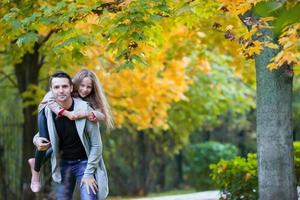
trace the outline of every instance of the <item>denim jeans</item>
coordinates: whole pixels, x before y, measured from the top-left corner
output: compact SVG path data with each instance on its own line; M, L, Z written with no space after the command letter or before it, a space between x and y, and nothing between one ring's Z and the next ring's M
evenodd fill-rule
M82 177L83 177L87 164L87 160L77 160L73 161L61 160L60 167L61 167L62 183L57 185L56 190L56 196L57 200L72 200L74 189L76 185L76 183L80 185ZM82 185L80 188L80 194L81 200L96 200L96 196L92 191L90 188L90 194L88 194L86 185Z

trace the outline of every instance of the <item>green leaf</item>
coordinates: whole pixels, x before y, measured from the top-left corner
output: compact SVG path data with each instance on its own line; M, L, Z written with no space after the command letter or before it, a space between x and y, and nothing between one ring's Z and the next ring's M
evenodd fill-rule
M23 20L22 21L22 22L25 27L30 25L31 24L36 21L37 17L41 16L39 15L41 14L34 13L29 17L28 17Z
M170 8L165 4L161 4L163 5L159 5L158 8L160 11L168 12L169 13L170 12Z
M253 10L255 14L264 17L269 16L273 13L281 8L284 4L282 2L278 1L268 1L266 2L261 2L256 5L253 9Z
M154 21L158 21L162 19L163 19L163 17L159 15L156 14L152 14L150 17L150 19Z
M134 61L135 60L140 63L146 66L148 65L140 56L136 55L131 55L131 59Z
M187 6L184 6L180 8L177 10L176 9L175 15L178 16L183 15L181 14L186 14L193 13L193 10L191 6L189 5L185 5Z
M289 9L284 8L279 14L277 18L275 20L273 24L274 28L274 32L277 34L278 34L283 30L285 26L298 22L300 22L300 11L299 13L300 7L300 3L297 4L297 5Z
M292 8L287 8L287 5L280 2L274 1L271 1L267 2L262 2L258 4L254 7L254 13L262 17L265 17L272 16L276 18L272 24L274 28L273 29L274 31L277 35L281 33L285 26L295 23L300 21L300 11L299 13L300 7L300 3L295 4Z
M16 44L20 47L25 44L28 43L33 43L37 41L38 39L38 35L36 33L32 32L29 32L23 35L18 38Z
M134 40L141 41L139 40L144 40L145 38L143 34L139 32L133 32L131 35L131 36Z
M128 60L123 64L121 65L119 70L118 71L125 69L133 69L134 67L134 65L132 61Z
M13 27L11 28L17 30L22 28L22 23L20 21L16 20L12 20L10 23L11 26Z

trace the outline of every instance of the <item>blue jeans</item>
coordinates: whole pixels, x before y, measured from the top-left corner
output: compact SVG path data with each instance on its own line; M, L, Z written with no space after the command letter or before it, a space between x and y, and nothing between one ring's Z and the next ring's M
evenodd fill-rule
M76 183L80 185L85 170L87 165L87 160L77 160L73 161L61 160L60 167L61 167L62 183L57 186L56 191L56 196L57 200L72 200L72 198L74 190ZM88 194L87 189L85 185L80 186L80 194L81 200L96 200L96 196L92 191L90 188L90 194Z

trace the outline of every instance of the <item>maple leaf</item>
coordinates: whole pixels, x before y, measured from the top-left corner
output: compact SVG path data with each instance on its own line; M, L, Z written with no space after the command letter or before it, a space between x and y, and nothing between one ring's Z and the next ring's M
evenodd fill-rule
M232 41L235 39L235 36L232 32L228 31L224 33L224 37L229 40Z
M274 49L278 49L280 47L278 45L271 42L267 42L265 43L264 44L264 45L270 48Z
M248 55L251 56L255 54L259 54L263 48L262 45L263 44L259 41L255 41L253 42L248 46L247 51Z
M218 22L214 22L213 27L214 29L218 29L223 26L219 23Z

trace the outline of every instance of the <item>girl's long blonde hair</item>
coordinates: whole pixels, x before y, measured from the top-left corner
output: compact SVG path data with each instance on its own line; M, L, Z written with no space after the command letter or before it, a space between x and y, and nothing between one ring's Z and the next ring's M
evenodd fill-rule
M83 100L84 100L90 103L91 107L94 109L98 109L103 113L105 117L104 121L107 128L109 130L113 129L114 127L113 119L111 111L110 105L109 105L102 86L96 75L93 71L86 69L82 69L81 71L77 73L73 79L74 89L74 95L78 97L78 91L80 84L81 83L83 79L87 77L91 79L92 83L92 89L91 94L84 98Z

